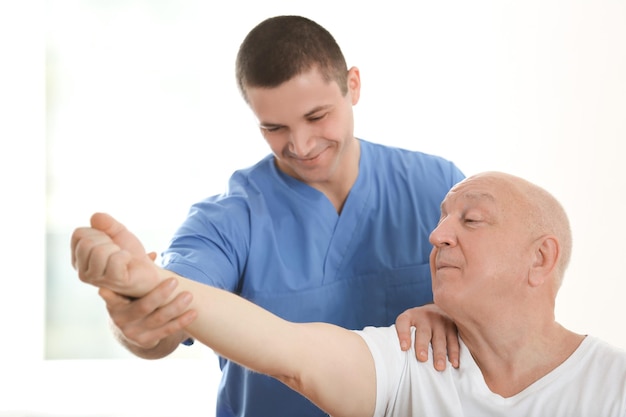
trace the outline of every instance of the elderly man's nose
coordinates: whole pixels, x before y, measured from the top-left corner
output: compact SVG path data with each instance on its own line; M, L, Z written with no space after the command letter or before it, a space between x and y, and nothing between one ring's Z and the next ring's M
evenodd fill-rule
M446 220L442 220L437 226L430 234L429 240L432 245L437 247L441 246L450 245L454 244L455 240L453 233Z

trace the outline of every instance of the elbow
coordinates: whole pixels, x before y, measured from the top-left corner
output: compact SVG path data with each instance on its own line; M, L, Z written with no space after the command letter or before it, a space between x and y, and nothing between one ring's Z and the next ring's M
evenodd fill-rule
M310 399L313 392L313 384L307 383L305 378L300 374L281 374L272 376L293 390Z
M278 380L293 390L298 392L304 395L304 389L305 385L302 379L299 375L293 374L286 374L282 373L284 374L272 375L272 377Z

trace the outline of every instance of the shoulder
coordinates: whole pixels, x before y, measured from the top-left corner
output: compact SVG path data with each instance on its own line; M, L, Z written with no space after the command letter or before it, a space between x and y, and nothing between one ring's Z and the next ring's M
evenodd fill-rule
M385 380L393 371L396 367L403 367L406 362L405 353L401 349L394 325L386 327L378 327L368 326L361 330L355 332L363 338L367 345L373 357L376 367L378 377L376 378Z
M432 180L432 175L436 174L441 178L452 185L464 178L464 175L458 167L451 161L441 156L430 154L415 150L411 150L404 148L379 144L360 139L362 146L362 154L364 159L377 165L379 164L393 168L393 171L422 174L429 174Z
M608 394L603 382L608 381L620 387L620 394L626 406L626 350L617 347L610 344L605 341L593 336L587 336L572 355L560 366L565 374L571 376L575 376L576 381L585 381L585 384L591 383L599 388L598 395L604 395Z
M260 189L275 181L273 165L273 155L268 155L254 165L234 171L231 175L225 188L221 193L212 195L201 200L195 203L193 207L203 207L216 204L234 209L238 206L242 208L249 204L249 200L260 194Z
M615 415L623 416L626 411L626 350L614 346L596 337L587 336L576 350L558 370L562 368L562 372L556 375L562 375L564 397L570 392L579 392L572 400L579 402L578 409L594 411L585 415Z
M274 156L270 154L251 166L234 171L228 182L228 187L225 193L235 194L249 188L255 188L259 183L263 183L274 180L275 173L274 162Z
M460 373L449 365L444 372L435 371L432 361L432 350L428 361L423 363L416 360L413 344L409 350L403 352L400 348L395 326L377 328L373 327L367 327L361 331L357 332L365 341L374 359L377 383L376 416L389 415L397 416L418 415L458 415L460 408L459 398L455 381ZM437 401L444 398L445 402Z
M610 344L607 342L595 336L587 336L577 350L576 354L600 361L604 363L606 367L617 367L626 373L626 350Z

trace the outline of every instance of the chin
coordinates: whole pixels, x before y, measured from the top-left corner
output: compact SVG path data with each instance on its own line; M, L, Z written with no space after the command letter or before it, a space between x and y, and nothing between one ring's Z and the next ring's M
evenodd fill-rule
M330 181L331 177L330 170L325 166L319 166L313 168L305 169L307 168L295 170L294 171L299 179L309 184L324 183Z
M433 302L443 309L445 305L455 301L451 298L449 293L445 290L440 287L436 287L438 288L433 288Z

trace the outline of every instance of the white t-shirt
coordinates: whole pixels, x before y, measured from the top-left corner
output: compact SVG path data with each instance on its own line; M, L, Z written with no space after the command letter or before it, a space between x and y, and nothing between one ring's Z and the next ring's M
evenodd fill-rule
M405 353L400 350L394 326L381 328L369 327L357 332L367 343L375 361L377 380L377 395L375 416L399 417L420 416L454 417L459 416L473 417L486 416L529 417L626 417L626 352L590 336L586 337L576 351L560 366L516 395L506 398L491 392L484 380L481 372L466 346L461 341L460 368L456 369L448 365L443 372L435 371L432 362L432 350L426 363L417 362L413 348Z

